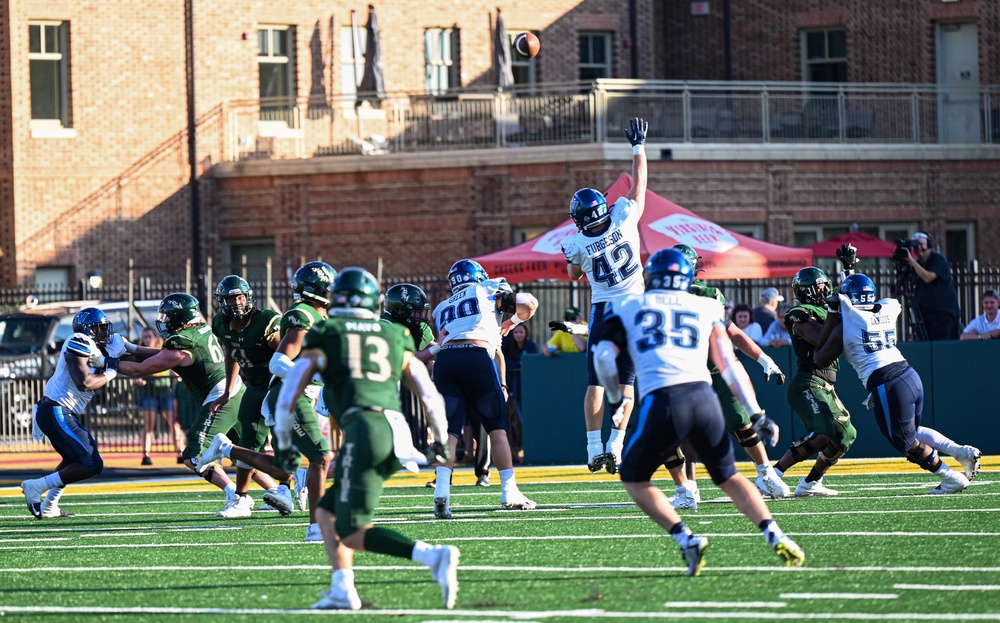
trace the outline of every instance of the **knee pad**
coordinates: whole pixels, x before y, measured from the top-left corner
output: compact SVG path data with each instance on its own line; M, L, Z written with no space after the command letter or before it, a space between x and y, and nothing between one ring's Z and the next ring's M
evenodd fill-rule
M200 474L207 482L212 483L212 479L216 469L207 469L206 471Z
M813 447L813 439L810 434L799 439L791 444L789 451L797 461L804 461L808 459L816 453L818 449Z
M735 430L734 433L742 447L748 448L755 447L760 441L756 431L752 428L748 428L744 429Z
M919 442L916 446L905 452L907 460L917 465L923 469L929 471L933 471L932 467L938 462L938 455L935 449L927 457L922 458L927 447L923 442Z
M683 466L685 462L685 458L679 449L679 447L676 453L673 457L667 459L663 464L666 469L671 470Z
M850 446L839 446L831 442L821 450L818 458L830 466L835 465L847 452Z

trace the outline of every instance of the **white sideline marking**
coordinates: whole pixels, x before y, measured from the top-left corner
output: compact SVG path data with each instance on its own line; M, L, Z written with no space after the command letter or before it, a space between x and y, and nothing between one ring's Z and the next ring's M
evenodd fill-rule
M766 612L759 611L747 612L618 612L595 609L585 610L526 611L520 610L504 611L500 610L386 609L336 610L217 608L116 607L0 606L0 612L21 613L90 614L191 614L214 615L265 615L285 614L331 616L335 615L364 617L372 615L395 616L443 616L448 621L456 621L455 617L471 617L480 622L485 617L502 617L519 621L544 618L569 618L588 619L607 618L643 620L689 618L705 619L796 620L811 619L828 621L841 619L854 620L918 620L941 621L1000 621L1000 614L918 613L875 613L853 612L816 613Z
M846 600L861 599L884 600L897 599L898 595L894 594L876 593L867 594L863 593L783 593L778 596L783 599L805 599L816 600L823 599Z
M899 590L925 590L948 591L1000 591L1000 585L960 585L956 586L940 585L906 584L894 584L893 588Z
M784 608L787 604L784 602L768 602L764 601L754 602L740 602L734 601L728 602L681 601L677 602L665 602L663 607L670 608L741 608L745 607L754 608Z

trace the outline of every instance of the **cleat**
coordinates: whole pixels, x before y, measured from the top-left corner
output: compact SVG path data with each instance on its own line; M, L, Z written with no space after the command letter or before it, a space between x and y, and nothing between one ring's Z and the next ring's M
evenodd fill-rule
M966 478L971 481L976 477L980 469L981 451L973 446L962 446L960 450L954 457L962 467L965 473Z
M324 540L321 531L317 523L313 523L308 526L306 535L305 540L307 542L323 542Z
M308 497L307 478L308 468L299 468L296 472L294 480L294 495L299 510L304 511L308 510Z
M609 442L606 447L605 460L605 468L608 473L615 476L619 470L623 449L623 444L617 444L613 445Z
M348 589L338 589L332 588L327 592L323 594L322 598L311 606L311 609L324 610L358 610L362 608L362 603L355 587L352 586Z
M251 512L255 504L254 500L248 495L235 495L227 499L225 508L217 512L217 516L223 518L246 518L251 516Z
M822 478L812 482L807 482L803 477L795 489L794 495L798 497L819 496L833 496L840 495L838 491L823 486L822 482Z
M774 546L774 550L785 562L787 567L795 567L802 566L805 560L805 555L802 549L792 540L788 537L784 535Z
M928 494L941 494L956 493L965 490L970 484L969 479L963 474L954 470L949 469L941 473L937 474L941 477L942 481L937 487L928 491Z
M509 494L502 492L501 499L501 505L503 508L523 510L532 510L536 508L536 503L526 497L518 491L514 491Z
M442 519L448 519L452 518L452 514L449 502L451 501L446 497L434 497L434 512L435 518Z
M699 493L696 489L694 492L683 486L678 486L676 489L676 494L669 500L672 506L676 510L697 510Z
M426 483L425 484L425 488L436 488L436 479L433 480Z
M208 470L213 463L223 458L223 448L227 446L231 447L232 443L224 433L218 433L209 446L197 460L195 467L196 472L201 474Z
M429 566L433 578L441 586L444 605L448 610L454 608L458 590L457 570L460 556L459 550L453 546L435 546L436 560Z
M21 489L24 495L29 512L37 519L42 519L41 503L42 503L41 497L47 490L44 479L38 479L26 480L21 483Z
M587 468L593 473L601 471L605 465L607 455L602 451L603 449L602 444L597 443L587 445L588 459Z
M700 576L704 563L704 551L708 545L708 539L704 537L691 536L687 547L681 549L682 557L687 564L687 576Z
M759 474L755 482L758 489L765 497L770 497L774 499L786 497L790 494L790 490L787 484L780 479L773 469L769 467L763 474Z
M283 484L275 488L269 490L263 494L264 501L278 511L283 516L287 516L293 513L294 507L291 492L287 486ZM261 510L265 510L262 506Z
M149 456L143 456L143 457L141 461L141 466L151 466L154 464Z
M488 473L478 477L475 485L481 487L486 487L490 486L490 476Z

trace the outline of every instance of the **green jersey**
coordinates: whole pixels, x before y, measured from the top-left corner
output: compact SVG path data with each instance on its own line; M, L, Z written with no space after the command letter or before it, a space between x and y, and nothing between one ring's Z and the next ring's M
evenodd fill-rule
M697 296L713 298L725 307L726 299L718 288L707 286L702 280L694 279L688 291ZM711 374L715 375L719 374L719 369L709 356L708 365ZM725 325L727 329L731 323L730 319L726 316Z
M791 337L791 344L798 361L797 369L801 371L811 371L818 368L814 363L813 358L815 347L794 332L794 325L798 323L814 321L820 324L824 324L828 312L826 308L810 304L799 303L786 313L784 320L785 326ZM839 368L839 359L823 369L837 372Z
M197 404L203 404L213 388L220 383L225 381L226 376L223 352L210 326L205 323L180 330L166 339L163 348L170 350L180 350L189 352L193 363L188 366L179 366L173 369L181 378L195 399Z
M376 318L367 319L332 317L316 325L306 334L303 349L319 349L326 355L327 363L322 375L324 382L324 399L332 417L339 423L342 414L351 408L401 411L398 387L402 374L403 359L405 351L414 352L414 342L409 330L401 325L381 322Z
M428 323L421 322L422 330L419 335L410 331L414 339L415 351L427 349L434 340L433 331ZM384 311L381 317L381 321L388 323L403 325L394 317Z
M323 317L316 308L304 302L298 302L294 304L282 315L280 323L280 337L283 338L289 329L296 329L307 331L316 324L323 320Z
M274 351L269 341L278 330L280 316L275 311L259 309L251 313L249 322L243 330L239 331L231 328L229 318L220 312L215 315L212 326L212 331L235 362L239 364L241 377L249 387L266 390L271 376L268 367Z

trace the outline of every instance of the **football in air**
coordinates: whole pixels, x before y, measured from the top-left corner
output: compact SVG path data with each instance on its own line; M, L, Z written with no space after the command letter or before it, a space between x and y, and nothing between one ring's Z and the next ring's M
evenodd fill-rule
M532 58L536 56L540 49L540 42L537 36L530 32L523 32L514 38L514 50L521 56L527 58Z

